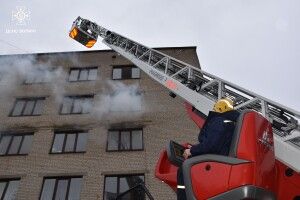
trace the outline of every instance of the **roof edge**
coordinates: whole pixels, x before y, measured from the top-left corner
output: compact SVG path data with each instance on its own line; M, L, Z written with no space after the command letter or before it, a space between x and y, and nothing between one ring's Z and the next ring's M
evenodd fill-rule
M46 55L64 54L70 54L85 53L89 53L106 52L114 52L114 50L110 49L98 49L100 50L95 50L77 51L71 51L53 52L49 52L37 53L33 53L15 54L4 54L0 55L0 57L3 56L18 56L35 55L39 56ZM151 49L160 50L183 49L197 49L197 46L183 46L181 47L154 47Z

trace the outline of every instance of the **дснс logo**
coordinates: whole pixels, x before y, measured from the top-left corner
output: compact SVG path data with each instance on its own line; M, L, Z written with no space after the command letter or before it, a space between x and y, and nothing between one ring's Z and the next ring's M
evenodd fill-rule
M12 21L15 22L16 25L26 25L26 24L30 19L30 11L24 6L17 6L12 12Z

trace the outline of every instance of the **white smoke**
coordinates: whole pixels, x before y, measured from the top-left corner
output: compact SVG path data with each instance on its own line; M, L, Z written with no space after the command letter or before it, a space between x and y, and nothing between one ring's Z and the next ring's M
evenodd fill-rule
M37 91L35 95L45 94L53 96L57 105L61 105L63 101L65 93L65 88L68 74L60 64L62 60L69 65L80 65L75 55L64 55L58 56L56 55L42 60L37 58L36 56L26 55L24 56L4 56L0 57L0 90L2 98L11 98L11 96L15 95L15 90L19 89L24 84L31 84L33 85L41 83L45 84L46 92L43 86L43 91ZM143 101L142 95L137 84L127 85L119 81L103 81L105 86L104 92L96 94L93 101L87 100L77 101L83 112L87 112L91 111L93 115L100 119L105 116L106 118L127 117L139 116L143 112L142 99Z
M64 93L64 83L66 74L60 65L53 65L51 59L40 61L35 56L29 55L17 56L4 56L0 57L0 73L1 77L0 84L0 88L1 96L5 98L10 96L14 94L16 90L20 89L24 84L37 84L44 83L47 90L42 92L44 95L49 90L53 91L47 94L55 94L55 99L58 103L61 99L61 97Z
M95 101L95 105L94 112L97 116L101 117L104 115L113 117L117 116L122 117L126 116L139 115L144 111L142 106L142 102L143 98L142 94L139 90L139 86L137 84L127 85L121 82L117 81L106 81L106 85L104 93L100 94Z

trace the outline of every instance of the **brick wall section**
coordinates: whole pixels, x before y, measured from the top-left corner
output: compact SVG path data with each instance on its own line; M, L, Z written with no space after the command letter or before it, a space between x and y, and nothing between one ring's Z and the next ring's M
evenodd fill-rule
M143 112L132 113L132 115L117 113L100 117L92 114L72 115L59 115L60 104L55 97L50 83L27 85L22 85L20 79L20 85L6 96L0 97L0 121L2 130L34 131L34 138L30 153L26 156L10 156L0 157L0 178L15 177L22 177L17 196L18 200L38 199L41 191L44 176L77 175L83 175L83 185L81 193L81 199L103 199L104 175L110 174L144 173L147 186L156 200L162 200L175 199L175 193L165 184L154 177L154 170L159 154L169 140L195 142L197 137L198 129L188 117L183 106L183 101L179 98L172 99L165 88L150 79L146 74L142 73L139 80L123 80L124 84L138 84L143 96ZM105 50L103 51L79 52L59 54L55 53L36 55L40 62L50 59L56 64L60 65L67 74L70 67L98 66L98 76L96 81L86 82L69 82L62 80L61 85L64 89L64 94L95 94L96 99L102 92L106 90L104 82L111 79L112 73L112 65L123 65L131 63L114 52ZM144 138L144 151L130 152L106 152L106 143L107 131L111 126L131 127L142 126ZM89 130L89 135L86 153L70 154L49 154L53 139L53 129L76 127ZM30 97L33 96L47 96L42 116L28 117L8 117L16 97ZM199 67L199 63L195 47L187 47L183 48L165 48L160 51ZM69 60L76 58L76 65Z

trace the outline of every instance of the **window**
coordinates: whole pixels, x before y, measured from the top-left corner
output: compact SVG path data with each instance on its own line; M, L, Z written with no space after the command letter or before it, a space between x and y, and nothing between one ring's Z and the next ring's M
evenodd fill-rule
M87 81L96 80L97 76L97 67L90 67L88 68L71 68L68 81L69 80L70 82L83 81Z
M122 87L116 89L110 96L109 107L109 111L114 112L134 112L141 111L142 109L142 93L136 90L138 89L134 88L136 87L130 86L126 88Z
M88 137L88 133L84 132L83 132L70 131L66 133L64 132L56 132L54 136L53 144L52 146L51 153L66 153L85 152L86 150L86 146Z
M105 177L104 196L104 200L115 200L118 195L124 192L140 183L144 183L144 175L117 175L115 176L107 176ZM144 200L145 198L145 193L141 191L139 191L133 190L133 191L125 195L122 199L131 200Z
M0 199L3 200L14 200L16 199L16 195L17 193L20 180L21 179L5 179L1 180L0 178Z
M134 66L116 66L114 67L113 68L112 78L113 80L130 79L139 79L140 77L140 69Z
M20 98L16 99L13 109L10 114L10 116L32 116L41 115L44 103L45 98L43 97L35 97L33 98Z
M31 146L33 138L33 134L4 134L0 135L0 155L26 155L29 153Z
M84 95L82 96L70 96L64 97L63 102L61 109L61 114L85 114L90 112L93 105L92 106L93 95Z
M41 83L49 82L50 80L50 75L51 71L50 71L39 69L35 70L33 70L27 73L25 79L24 84L28 84Z
M80 195L82 184L82 177L45 177L44 180L42 189L40 197L40 200L78 200L80 199Z
M142 129L126 129L124 130L109 130L108 134L107 145L107 151L124 151L143 150L143 133Z

